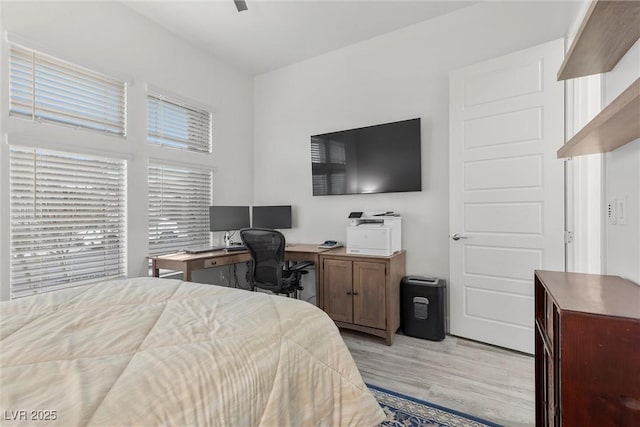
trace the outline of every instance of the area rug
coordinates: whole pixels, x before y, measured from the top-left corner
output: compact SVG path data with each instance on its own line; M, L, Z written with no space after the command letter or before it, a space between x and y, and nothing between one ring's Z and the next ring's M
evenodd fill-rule
M377 400L387 416L386 420L381 423L380 426L387 427L395 426L410 427L445 427L482 427L486 426L495 427L501 427L500 425L466 414L389 390L375 386L367 384L369 389Z

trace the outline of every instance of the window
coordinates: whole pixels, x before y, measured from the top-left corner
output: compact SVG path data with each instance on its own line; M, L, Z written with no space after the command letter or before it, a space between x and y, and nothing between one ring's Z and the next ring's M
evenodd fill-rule
M211 235L209 229L209 218L208 211L211 204L212 184L212 172L199 171L161 165L150 164L148 176L149 198L149 254L154 255L178 251L191 246L206 245L211 244Z
M10 115L27 118L38 121L69 125L122 136L126 134L125 128L126 116L125 111L126 87L124 83L101 74L55 58L15 45L11 45L10 52Z
M148 96L148 142L170 147L206 153L211 153L211 113L202 109L189 105L185 103L151 91Z
M92 282L103 279L121 277L126 274L125 249L125 161L11 146L10 151L10 235L11 255L10 268L11 298L29 295Z

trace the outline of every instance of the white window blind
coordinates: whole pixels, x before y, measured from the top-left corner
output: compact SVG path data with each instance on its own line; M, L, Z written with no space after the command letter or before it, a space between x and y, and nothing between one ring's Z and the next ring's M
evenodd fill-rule
M162 165L150 164L148 176L149 186L149 251L151 255L155 255L182 250L191 246L206 245L210 244L211 240L209 221L209 208L211 204L212 186L212 173Z
M148 95L148 142L165 146L207 153L211 153L211 113L202 109L189 105L183 102L151 91Z
M89 283L102 279L120 277L126 274L125 251L125 161L116 160L12 146L10 150L10 242L11 248L10 277L12 298Z
M17 45L10 45L10 115L27 118L38 121L69 125L124 136L126 132L126 87L125 83L93 71Z

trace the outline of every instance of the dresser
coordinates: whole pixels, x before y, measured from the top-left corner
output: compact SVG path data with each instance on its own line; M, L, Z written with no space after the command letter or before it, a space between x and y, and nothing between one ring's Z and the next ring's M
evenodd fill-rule
M536 426L640 426L640 287L631 282L616 276L612 276L544 271L535 271L535 376L536 398Z

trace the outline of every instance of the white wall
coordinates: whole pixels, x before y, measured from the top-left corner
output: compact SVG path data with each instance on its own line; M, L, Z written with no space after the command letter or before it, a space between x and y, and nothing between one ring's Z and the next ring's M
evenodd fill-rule
M287 240L296 242L318 242L328 239L344 240L348 212L378 209L398 211L403 217L403 248L407 250L407 273L449 277L448 151L448 74L453 69L529 47L564 36L573 16L556 3L500 3L480 4L256 77L254 101L254 166L254 203L291 203L295 208L296 223L293 230L286 230ZM416 117L422 118L422 159L423 187L422 192L312 197L309 135Z
M580 156L565 160L565 208L566 230L573 234L573 243L566 245L566 271L601 274L604 268L603 255L603 212L601 208L603 201L603 154L593 154L588 156ZM600 112L602 105L602 75L591 75L565 81L565 141L573 136ZM583 21L591 3L590 1L583 1L565 43L565 51L568 51Z
M253 78L220 62L200 51L117 2L13 2L1 1L0 6L1 31L24 38L36 48L63 59L132 81L128 96L128 135L126 139L113 138L86 131L30 122L8 117L8 72L6 43L2 40L2 120L0 152L0 198L2 205L0 212L0 299L8 299L9 268L8 146L4 142L8 135L9 142L17 140L40 141L50 148L67 148L112 154L128 158L128 267L130 276L146 275L147 238L147 214L146 169L148 156L167 157L177 162L198 164L202 167L214 167L214 202L221 204L251 204L253 177L250 165L253 153ZM198 159L190 153L167 149L160 150L148 147L146 143L146 87L148 83L213 108L213 156ZM239 165L243 173L236 173Z
M640 284L640 140L637 140L605 155L605 192L603 212L609 200L624 200L626 205L625 219L624 224L617 223L614 225L607 223L605 217L605 274L618 275ZM611 72L604 74L604 101L606 106L634 81L640 77L640 40L632 47Z

